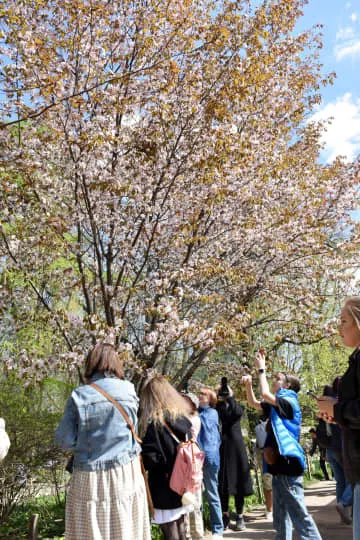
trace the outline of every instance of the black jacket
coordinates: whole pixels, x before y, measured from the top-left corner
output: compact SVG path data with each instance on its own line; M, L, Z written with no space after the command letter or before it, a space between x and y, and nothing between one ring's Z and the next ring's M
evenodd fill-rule
M331 427L331 425L327 423L322 419L319 419L318 424L316 428L316 440L320 448L326 449L327 448L332 448L333 443L332 439L333 439Z
M312 446L309 452L309 456L313 456L317 449L318 448L319 449L320 459L324 460L325 458L326 460L326 448L322 447L319 443L319 441L315 438L316 439L312 439Z
M343 464L345 475L348 482L355 483L360 482L360 350L356 349L349 358L349 366L346 372L342 377L339 390L339 399L334 408L334 418L341 428L343 447Z
M148 427L142 445L142 453L144 465L148 472L149 485L154 507L160 509L174 509L182 506L181 497L169 488L169 482L176 457L178 444L165 426L155 426L152 421ZM175 424L167 422L179 440L184 441L191 438L191 422L186 417L182 417L177 420Z
M218 412L221 425L220 467L219 476L219 493L223 495L227 494L247 496L253 494L253 489L249 465L248 457L243 439L240 423L240 420L243 414L243 407L231 397L225 402L219 401L216 408Z

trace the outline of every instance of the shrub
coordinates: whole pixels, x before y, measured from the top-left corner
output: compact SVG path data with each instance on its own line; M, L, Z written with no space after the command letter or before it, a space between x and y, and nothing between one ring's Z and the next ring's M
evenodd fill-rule
M6 411L6 428L11 441L10 450L6 458L0 465L0 524L7 521L14 508L26 499L40 493L55 493L59 499L62 485L64 481L64 458L61 450L54 445L54 433L64 406L65 396L69 391L66 385L53 381L46 381L40 386L26 388L20 385L18 380L11 377L3 378L1 386L0 399L0 411Z
M63 494L60 498L50 496L40 497L30 499L23 503L17 505L11 515L0 527L0 538L4 540L28 538L28 524L33 513L39 514L39 532L38 536L39 540L62 538L64 534L65 524L65 498Z

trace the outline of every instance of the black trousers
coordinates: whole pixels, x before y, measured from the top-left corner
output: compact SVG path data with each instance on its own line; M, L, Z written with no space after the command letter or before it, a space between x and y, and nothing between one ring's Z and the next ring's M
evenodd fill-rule
M322 457L321 456L319 461L320 463L320 467L323 473L326 480L330 480L327 469L326 464L326 460Z
M222 511L224 513L228 512L229 504L229 494L227 491L223 491L220 495L220 496ZM244 496L240 495L234 495L236 511L237 514L243 514L244 502Z

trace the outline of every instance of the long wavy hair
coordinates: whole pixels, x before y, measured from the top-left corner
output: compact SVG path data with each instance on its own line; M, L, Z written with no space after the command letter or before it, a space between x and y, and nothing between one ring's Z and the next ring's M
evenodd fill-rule
M140 409L139 428L142 435L145 433L148 423L152 421L158 425L167 421L175 422L178 417L185 416L189 417L191 414L191 407L187 400L170 384L164 376L160 375L155 375L146 383L141 393L140 400Z

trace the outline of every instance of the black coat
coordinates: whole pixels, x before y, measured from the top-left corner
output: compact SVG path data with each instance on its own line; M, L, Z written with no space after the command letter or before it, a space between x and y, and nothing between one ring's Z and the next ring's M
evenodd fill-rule
M316 437L315 439L312 439L312 446L309 452L309 456L313 456L317 449L318 447L319 451L321 461L326 459L326 448L320 445Z
M160 509L172 509L182 507L181 498L177 493L170 489L169 484L176 457L178 444L163 424L159 426L151 422L148 427L142 445L142 453L144 465L148 472L149 485L154 507ZM184 441L191 438L191 422L185 417L180 417L175 424L167 422L179 440Z
M339 391L339 401L334 408L334 417L336 422L340 424L343 444L343 466L347 482L356 483L360 482L360 350L358 349L353 352L349 359L349 365L348 369L341 379Z
M248 458L241 430L240 421L243 414L243 407L231 397L226 402L218 402L217 407L221 425L222 440L220 450L219 492L218 493L247 496L253 494L253 489Z

